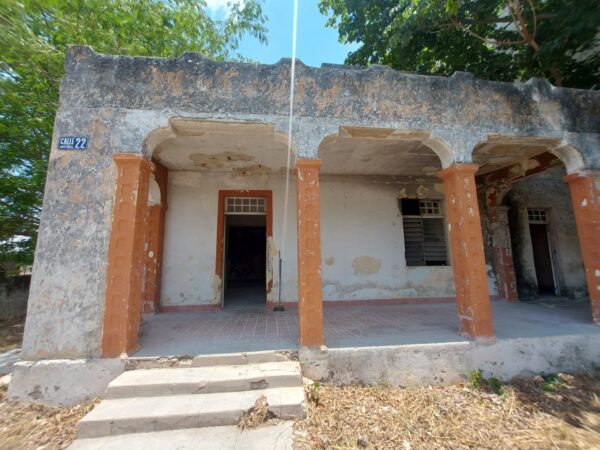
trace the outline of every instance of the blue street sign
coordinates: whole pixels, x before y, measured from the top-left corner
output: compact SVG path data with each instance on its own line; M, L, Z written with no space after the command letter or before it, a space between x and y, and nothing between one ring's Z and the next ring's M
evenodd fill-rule
M59 138L58 147L59 150L83 150L87 149L88 138L84 137L68 136L64 136Z

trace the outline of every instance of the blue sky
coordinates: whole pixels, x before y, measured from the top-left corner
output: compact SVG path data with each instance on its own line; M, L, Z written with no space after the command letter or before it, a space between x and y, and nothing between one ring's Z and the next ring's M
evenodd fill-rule
M343 63L348 52L355 49L357 45L343 45L339 43L337 30L325 27L327 17L320 14L318 7L318 0L299 0L298 13L297 56L304 63L311 66L320 66L322 62L331 63ZM291 57L292 51L293 0L264 0L263 11L268 19L267 23L269 44L265 46L249 35L242 40L239 50L240 54L257 62L272 64L284 57ZM225 6L228 0L207 0L207 3L217 17L225 12Z

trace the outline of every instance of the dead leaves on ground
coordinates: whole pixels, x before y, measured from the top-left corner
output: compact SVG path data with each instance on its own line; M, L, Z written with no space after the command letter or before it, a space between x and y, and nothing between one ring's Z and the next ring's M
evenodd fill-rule
M74 439L77 425L80 419L96 405L97 401L91 401L84 404L71 407L57 408L19 402L11 402L6 400L6 386L0 392L0 449L11 449L30 450L42 448L46 450L62 449L67 448Z
M589 376L558 374L559 380L548 386L546 379L517 380L503 387L501 394L478 388L469 388L463 385L419 387L400 389L379 386L369 387L318 385L318 394L311 392L312 386L307 386L308 401L308 419L296 423L296 449L350 449L357 448L380 449L544 449L549 448L572 449L600 449L600 380Z

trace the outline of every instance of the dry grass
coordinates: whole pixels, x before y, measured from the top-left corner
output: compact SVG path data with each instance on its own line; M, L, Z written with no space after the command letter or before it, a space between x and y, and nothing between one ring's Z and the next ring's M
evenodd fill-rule
M269 410L267 400L265 396L261 395L255 402L254 406L247 411L239 420L238 427L242 429L255 428L260 426L266 424L276 417L274 413Z
M589 376L561 374L555 377L518 380L501 387L499 395L487 387L471 388L461 385L397 389L385 387L339 387L324 385L308 386L308 419L296 423L296 449L351 449L355 448L388 449L600 449L600 379Z
M0 353L8 351L21 346L23 336L24 318L16 319L0 320Z
M67 408L56 408L18 402L11 402L6 400L6 387L1 387L0 392L0 449L7 449L31 450L43 448L44 450L63 449L68 447L75 438L76 427L80 419L95 406L96 401L92 401L85 404Z

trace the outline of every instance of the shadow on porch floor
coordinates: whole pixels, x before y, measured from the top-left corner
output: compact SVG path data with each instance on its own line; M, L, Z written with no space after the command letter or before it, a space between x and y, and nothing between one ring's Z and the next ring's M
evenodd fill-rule
M146 334L140 338L140 350L133 356L176 356L266 350L285 350L297 348L298 332L297 310L288 309L284 312L260 311L236 311L164 313L146 318L148 323ZM346 306L324 308L325 342L329 348L459 342L468 340L457 334L457 318L454 304L402 305ZM495 301L493 307L495 333L498 339L600 333L600 327L593 324L589 303L574 303L568 306L528 303L511 304L505 301Z

